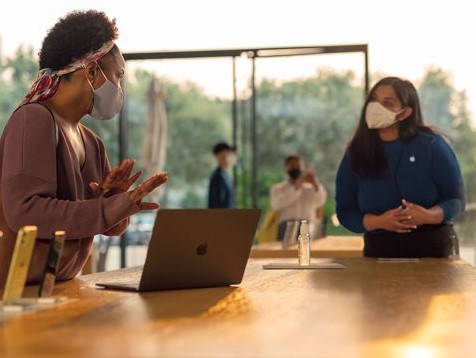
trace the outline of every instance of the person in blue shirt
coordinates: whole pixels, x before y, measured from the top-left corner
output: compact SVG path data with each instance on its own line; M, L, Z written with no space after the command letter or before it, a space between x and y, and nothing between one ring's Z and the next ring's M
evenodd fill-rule
M224 142L220 142L213 147L213 152L216 158L218 166L211 175L209 183L208 204L209 208L235 208L233 181L227 171L236 164L236 147L231 146Z
M369 93L362 110L358 126L341 162L336 177L336 213L341 224L351 231L364 234L364 257L445 257L458 253L457 238L452 226L452 220L465 210L465 189L457 157L444 137L424 124L417 91L411 82L395 77L387 77L376 83Z

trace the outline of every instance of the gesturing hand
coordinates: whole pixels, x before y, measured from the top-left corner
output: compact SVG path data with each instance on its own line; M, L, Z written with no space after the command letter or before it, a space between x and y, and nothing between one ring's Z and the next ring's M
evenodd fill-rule
M168 180L168 175L165 171L165 173L158 173L151 176L147 180L140 184L134 189L129 192L129 196L132 201L138 205L139 205L141 210L150 210L159 208L159 204L150 202L142 202L143 198Z
M135 161L131 159L125 159L119 166L115 167L110 171L108 175L104 180L102 184L95 182L88 183L90 187L93 192L93 196L96 197L103 195L107 197L111 196L115 194L128 191L133 184L138 180L142 173L141 171L136 172L135 174L131 176L132 171L135 164Z

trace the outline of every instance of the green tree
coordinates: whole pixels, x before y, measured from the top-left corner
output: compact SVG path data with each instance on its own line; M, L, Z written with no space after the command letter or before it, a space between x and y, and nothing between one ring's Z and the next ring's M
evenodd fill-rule
M464 180L467 197L467 201L470 205L476 201L476 193L475 189L476 179L476 135L467 106L467 98L465 92L456 90L448 73L439 68L428 68L421 82L419 89L420 96L422 99L422 110L427 123L434 126L448 138L458 158ZM466 241L473 240L474 225L475 213L470 210L457 219L457 230L461 240Z
M36 77L38 69L37 60L32 47L24 46L20 46L11 57L8 57L0 69L0 128L2 129L13 111L18 105L27 92Z
M439 68L428 68L419 86L418 90L424 118L427 122L434 126L440 131L446 135L452 137L454 129L455 116L451 111L453 101L456 91L452 85L448 73Z
M363 86L354 84L356 76L351 72L338 72L327 69L317 71L316 77L299 80L289 81L281 84L268 80L261 83L258 89L258 138L259 184L260 206L265 209L268 205L270 186L284 179L283 160L285 156L295 153L301 154L314 169L325 186L328 192L328 216L334 212L334 188L335 172L344 152L347 143L354 129L358 119L363 97Z
M166 95L166 105L168 125L167 156L165 168L169 173L169 180L162 200L163 204L170 206L189 207L204 207L206 203L206 197L209 174L216 164L210 150L216 141L231 139L231 112L230 101L209 97L198 87L192 83L175 83L166 79L161 79ZM153 74L142 70L137 70L131 75L126 87L128 105L129 155L138 160L139 165L142 148L142 140L145 135L147 108L146 93Z
M455 109L455 116L453 140L453 145L459 161L462 173L464 179L467 198L467 206L470 208L457 220L456 225L460 240L469 242L474 240L474 224L476 221L476 213L472 208L476 200L476 132L467 107L467 99L465 91L455 93L453 101Z
M472 202L476 200L476 193L471 184L476 182L476 134L467 105L467 97L465 91L458 91L452 83L448 73L438 68L429 68L424 76L419 89L420 96L423 98L422 103L422 110L427 124L434 126L446 136L447 136L458 157L462 172L467 188L468 201Z

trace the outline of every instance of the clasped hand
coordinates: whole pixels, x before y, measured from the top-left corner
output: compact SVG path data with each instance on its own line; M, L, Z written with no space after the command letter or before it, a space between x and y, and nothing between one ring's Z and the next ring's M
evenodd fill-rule
M390 231L401 233L408 233L420 226L429 222L429 216L428 209L416 204L403 199L401 205L394 209L389 210L380 216L381 228Z

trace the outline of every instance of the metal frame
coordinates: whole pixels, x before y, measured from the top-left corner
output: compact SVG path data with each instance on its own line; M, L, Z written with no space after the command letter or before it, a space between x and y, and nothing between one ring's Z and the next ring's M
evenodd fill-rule
M364 54L364 66L365 94L369 91L368 51L368 44L354 44L349 45L308 46L294 47L248 48L213 50L179 51L146 52L128 53L123 54L125 61L144 60L217 58L227 57L232 58L232 69L233 91L232 109L233 131L233 145L237 144L237 134L238 126L237 115L236 66L236 58L245 55L252 61L251 88L251 107L250 111L251 121L251 165L252 171L251 186L252 204L255 209L258 205L257 166L257 149L258 144L256 134L257 125L256 110L256 58L299 56L306 55L348 53L359 52ZM126 158L128 145L127 136L127 96L125 96L125 105L120 113L119 122L119 162ZM121 267L126 267L126 258L125 254L126 246L126 241L124 235L121 238ZM234 174L236 176L236 170Z

